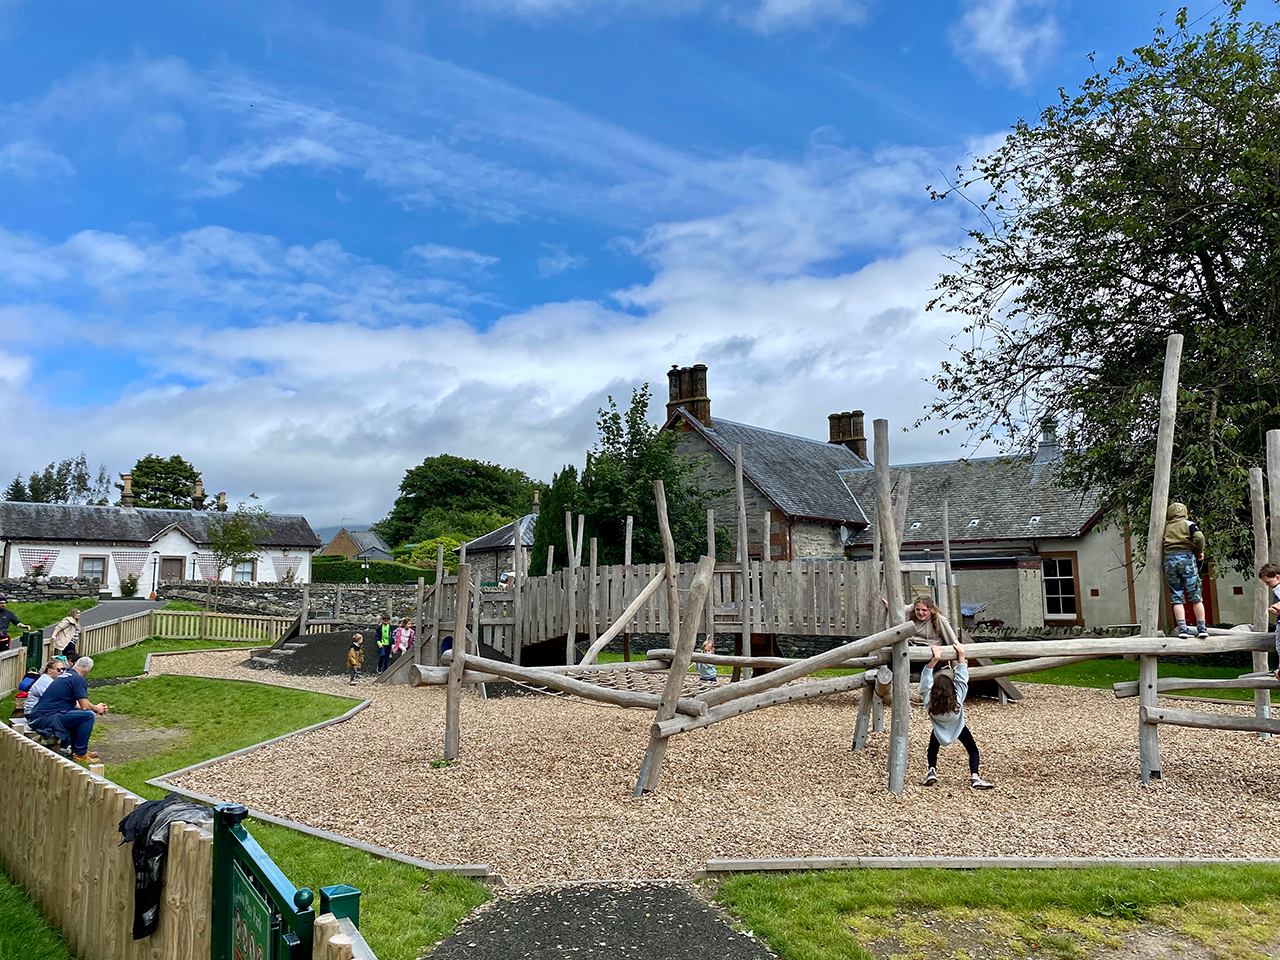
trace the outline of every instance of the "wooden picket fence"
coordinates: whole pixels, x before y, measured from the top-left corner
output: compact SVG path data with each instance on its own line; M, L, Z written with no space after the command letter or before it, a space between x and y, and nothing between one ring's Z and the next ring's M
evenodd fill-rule
M11 692L17 689L26 672L26 649L20 646L8 651L0 652L0 697L6 696Z
M273 645L295 621L295 617L261 616L213 613L201 611L148 610L84 628L77 643L77 654L91 657L125 648L150 638L185 640L213 640ZM44 640L44 660L52 655L51 637ZM6 674L0 670L0 697L6 693L3 681Z
M0 728L0 810L0 861L9 877L29 893L46 919L65 937L72 953L87 960L208 960L211 954L213 837L198 826L176 823L171 826L159 928L149 939L132 940L135 876L130 845L121 845L118 823L143 800L4 726Z

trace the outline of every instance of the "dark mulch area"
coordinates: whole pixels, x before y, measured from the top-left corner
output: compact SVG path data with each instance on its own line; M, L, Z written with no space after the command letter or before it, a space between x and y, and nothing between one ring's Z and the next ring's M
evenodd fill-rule
M774 956L754 939L731 928L719 912L678 885L621 883L578 886L538 891L495 902L445 940L430 953L431 960L489 960L573 958L584 960L638 956L650 960L765 960Z
M347 654L350 648L354 631L334 631L327 633L312 634L305 637L306 646L290 655L281 657L278 665L272 669L292 676L338 676L347 674ZM361 671L361 676L375 676L377 672L377 652L372 628L363 632L364 665Z

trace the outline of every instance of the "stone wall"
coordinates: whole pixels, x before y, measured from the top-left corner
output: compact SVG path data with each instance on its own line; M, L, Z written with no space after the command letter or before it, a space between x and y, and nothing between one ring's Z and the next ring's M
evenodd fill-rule
M691 478L700 489L714 491L710 506L715 512L716 527L729 528L729 539L736 549L738 529L734 464L726 459L695 431L690 430L681 434L677 446L678 453L686 457L699 459L691 474ZM774 506L750 481L744 478L744 498L748 523L748 544L758 546L764 541L764 514ZM778 522L775 515L772 522Z
M336 619L341 629L362 629L378 622L382 613L387 612L390 600L393 619L413 615L416 602L416 587L407 585L311 584L310 589L310 619ZM220 612L285 616L295 616L301 611L303 587L268 584L234 584L222 583L217 592L217 607ZM203 606L210 597L205 586L189 582L169 581L161 583L156 595L163 600L182 600Z
M32 603L56 600L65 600L98 596L101 583L95 579L63 577L39 578L15 577L13 578L0 578L0 594L5 595L11 603Z
M777 639L780 653L786 657L801 659L813 656L849 642L853 638L816 635L812 636L796 635L779 635ZM643 659L649 649L670 648L672 644L668 634L662 633L631 634L630 646L633 659ZM733 655L737 634L716 633L715 652L722 655ZM624 651L620 637L614 640L605 648L609 651L620 654ZM701 649L706 634L698 633L697 650ZM585 650L585 645L580 644L581 650Z

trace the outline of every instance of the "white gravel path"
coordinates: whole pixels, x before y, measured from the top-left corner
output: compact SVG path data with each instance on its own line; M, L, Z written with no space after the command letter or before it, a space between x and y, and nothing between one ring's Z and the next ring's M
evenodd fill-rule
M444 688L349 686L344 679L290 677L236 666L243 654L197 654L153 660L153 670L254 680L374 699L372 705L353 719L187 775L178 782L192 789L440 863L486 863L512 883L591 879L688 877L710 858L885 855L1113 856L1273 856L1280 766L1280 738L1162 727L1163 781L1145 789L1138 781L1136 700L1117 701L1108 691L1023 684L1026 700L1006 708L982 699L966 707L994 792L970 791L962 747L944 748L937 788L919 788L929 727L918 710L912 714L909 787L900 797L886 791L887 735L873 735L866 752L849 752L858 696L844 695L763 710L674 738L657 795L630 799L653 715L559 698L463 699L461 759L451 767L431 767L442 756ZM1204 710L1245 711L1250 707L1205 705Z

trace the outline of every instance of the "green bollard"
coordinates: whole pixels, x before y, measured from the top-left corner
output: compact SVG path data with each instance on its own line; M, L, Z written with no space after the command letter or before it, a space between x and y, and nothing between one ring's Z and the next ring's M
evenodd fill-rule
M336 917L350 919L355 926L359 928L359 912L360 890L346 884L339 884L320 888L321 902L320 914L331 913Z

